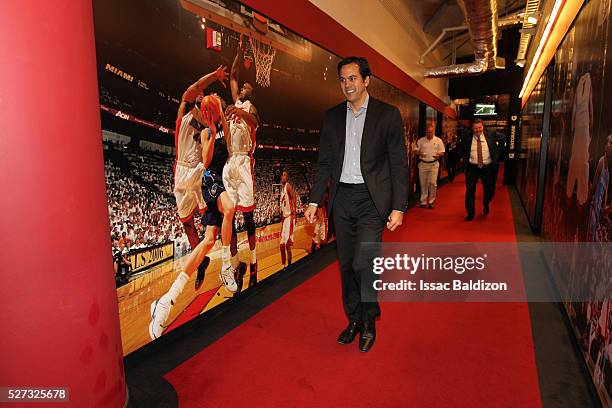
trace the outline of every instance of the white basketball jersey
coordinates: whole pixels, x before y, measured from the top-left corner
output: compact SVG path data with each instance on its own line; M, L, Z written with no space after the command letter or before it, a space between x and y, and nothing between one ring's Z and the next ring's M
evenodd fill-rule
M587 163L589 159L589 146L591 138L590 131L590 120L589 107L591 103L591 78L589 73L585 73L580 79L576 88L576 93L574 103L574 137L572 143L572 159L578 159L580 163Z
M581 76L581 77L576 88L576 93L574 110L576 115L576 121L585 121L587 126L589 121L589 105L591 101L591 77L588 72Z
M230 148L229 150L230 155L235 154L252 154L253 144L251 138L251 132L254 130L243 120L237 117L230 119L229 127L231 140L229 144ZM246 101L236 100L235 106L247 112L249 112L252 105L250 101Z
M178 127L175 142L176 158L178 163L184 165L191 167L194 167L202 161L202 149L201 144L199 141L199 131L190 124L194 117L193 113L191 111L182 117L180 125Z
M289 183L285 183L285 184L281 192L280 201L281 212L284 218L285 217L289 217L292 213L292 205L291 201L290 196L288 193L287 188Z

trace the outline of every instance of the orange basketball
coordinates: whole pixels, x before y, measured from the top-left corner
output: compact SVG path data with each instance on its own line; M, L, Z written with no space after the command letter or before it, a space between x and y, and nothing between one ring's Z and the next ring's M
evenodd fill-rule
M221 105L219 100L217 97L210 95L206 95L202 100L200 105L200 109L202 114L205 119L207 125L216 124L219 120L221 116Z

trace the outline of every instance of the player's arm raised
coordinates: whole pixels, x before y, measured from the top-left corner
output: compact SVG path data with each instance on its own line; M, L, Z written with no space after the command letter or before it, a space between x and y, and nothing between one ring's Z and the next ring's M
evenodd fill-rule
M239 87L238 83L240 63L242 62L243 56L243 36L241 33L238 49L230 71L230 86L232 97L234 104L238 99L239 91Z
M204 90L217 80L225 87L225 82L228 78L228 75L226 66L221 65L214 71L205 75L189 86L183 94L181 100L180 106L178 111L177 120L179 120L182 116L186 102L195 102L198 95L202 94Z

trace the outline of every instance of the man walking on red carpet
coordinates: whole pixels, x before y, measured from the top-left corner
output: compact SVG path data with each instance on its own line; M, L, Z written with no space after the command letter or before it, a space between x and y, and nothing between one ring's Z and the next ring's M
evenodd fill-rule
M489 205L495 194L495 187L501 152L505 144L505 136L495 131L490 131L484 132L484 124L481 118L476 118L472 124L472 133L463 139L460 143L460 148L466 164L466 170L465 175L466 185L465 206L467 214L465 221L472 221L475 216L475 195L478 179L482 179L483 189L483 214L488 215L490 210Z
M445 151L444 144L441 138L435 136L435 120L429 119L426 124L426 136L422 137L417 140L417 147L415 151L419 156L420 160L418 165L421 190L420 203L421 208L427 207L433 210L436 197L438 175L440 166L439 159L444 155Z
M381 242L385 224L391 232L401 225L408 198L408 174L407 157L402 119L398 109L369 96L367 89L372 74L367 60L361 57L347 57L337 65L341 89L347 100L326 112L320 138L318 167L305 216L310 223L315 222L317 209L321 202L330 180L327 214L331 214L335 224L338 259L340 264L344 309L349 321L347 328L341 332L337 342L349 345L360 332L359 351L366 352L373 346L376 337L375 320L381 314L378 301L363 301L376 299L376 292L373 287L372 259L377 251L364 253L359 243L366 242Z

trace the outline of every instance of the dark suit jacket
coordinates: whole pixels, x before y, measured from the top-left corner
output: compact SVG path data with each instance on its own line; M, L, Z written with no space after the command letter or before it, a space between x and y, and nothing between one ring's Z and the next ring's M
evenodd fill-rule
M392 210L406 211L408 199L408 166L403 124L399 110L395 107L378 100L370 96L367 109L362 138L360 161L362 176L380 215L385 221ZM344 158L346 131L347 102L345 101L326 112L320 138L318 167L309 202L320 204L331 179L327 212L330 216L342 170Z
M487 143L491 158L493 164L498 164L501 156L501 153L505 147L505 135L502 134L493 130L484 130L484 136ZM464 159L464 163L468 165L471 151L471 147L473 138L473 134L470 132L459 142L459 150L461 155Z

